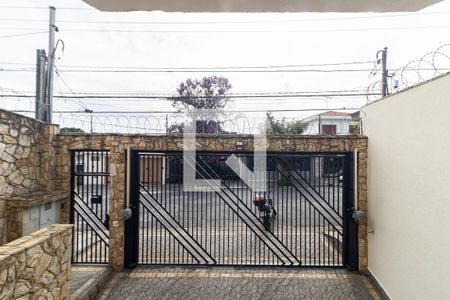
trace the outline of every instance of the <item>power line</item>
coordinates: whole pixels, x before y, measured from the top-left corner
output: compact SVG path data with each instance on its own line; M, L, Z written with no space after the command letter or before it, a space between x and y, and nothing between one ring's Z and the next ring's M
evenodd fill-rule
M144 30L110 29L62 29L61 32L107 32L130 33L211 33L215 34L222 33L310 33L333 32L352 32L375 31L398 30L409 30L432 29L445 29L450 28L450 25L430 25L428 26L395 27L355 28L327 29L315 29L293 30Z
M267 30L263 29L255 30L213 30L215 29L207 30L173 30L169 29L165 30L147 30L125 29L111 29L75 28L60 28L60 33L69 32L98 32L103 33L107 32L116 33L211 33L215 34L226 33L315 33L338 32L353 32L376 31L406 30L417 30L440 29L446 29L450 28L450 25L430 25L426 26L392 27L345 28L323 29L301 29L297 30L275 29ZM36 28L0 28L2 30L31 30Z
M359 110L359 107L352 107L350 108L343 107L339 108L320 108L298 109L276 109L254 110L225 110L224 112L234 113L247 112L251 113L278 112L296 112L319 111L352 111ZM96 111L92 113L95 114L153 114L183 114L176 111L160 110L160 111L156 110L154 111ZM88 114L83 111L54 111L54 113L65 114ZM35 111L28 110L30 111L24 110L15 110L11 112L24 113L30 113Z
M307 94L318 93L316 94L327 93L344 93L346 92L351 93L366 92L366 88L362 89L356 89L330 90L321 90L299 91L246 91L240 92L228 93L227 96L238 96L245 95L243 96L266 95L286 95ZM78 92L73 92L77 95L89 95L94 96L98 95L103 96L145 96L166 97L173 97L173 91L113 91L109 92L97 91L84 92L80 91ZM25 95L28 93L34 93L34 91L15 91L11 89L3 88L11 91ZM59 96L64 96L64 92L60 92Z
M54 95L54 98L63 99L88 99L105 100L118 99L127 100L127 99L135 101L138 100L181 100L190 98L207 99L211 99L216 97L199 96L195 97L171 96L138 96L134 95L126 96L121 95L119 96L112 96L90 95ZM275 98L300 98L323 97L358 97L370 95L380 95L377 93L370 94L364 93L340 93L328 94L322 93L324 94L315 93L317 94L277 94L269 95L271 94L251 95L232 95L221 97L219 98L236 99L242 99ZM16 95L0 94L0 97L30 98L34 98L34 95Z
M278 23L301 22L314 22L329 21L352 20L371 19L388 18L409 17L413 17L425 15L434 15L449 14L450 11L440 11L438 12L408 13L404 14L390 14L363 16L335 17L327 18L290 19L272 20L246 20L242 21L238 20L214 21L97 21L63 20L59 20L58 23L89 24L118 24L153 25L160 25L164 24L171 25L208 24L243 24L266 23ZM0 21L23 22L47 22L47 20L41 19L33 19L11 18L2 18ZM69 8L57 8L60 9L71 9ZM82 10L84 8L78 8Z
M203 67L164 67L160 68L150 67L124 66L103 66L81 65L59 65L60 68L85 68L108 69L127 69L150 70L156 69L159 70L195 70L197 69L202 70L229 69L255 69L278 68L284 68L307 67L332 66L350 65L365 64L372 64L374 60L368 60L364 61L339 62L327 63L305 64L295 64L277 65L255 66L225 66ZM33 66L35 65L30 63L14 62L0 62L0 64L21 65L28 65Z
M247 70L243 69L237 70L229 69L225 70L215 69L209 69L201 70L203 69L191 70L183 69L161 70L153 69L155 70L107 70L85 69L60 69L59 72L62 73L202 73L206 72L225 73L337 73L335 72L343 73L347 72L351 73L356 72L369 72L373 69L278 69L272 70L268 69L262 70ZM30 69L8 69L0 68L0 71L5 72L33 72L36 70Z
M121 69L123 70L83 69L60 69L59 73L208 73L279 73L344 73L367 72L372 72L374 69L277 69L273 70L260 68L255 70L247 69L214 69L210 68L206 69L197 69L193 70L183 69L158 69L129 70ZM0 72L35 72L35 69L29 68L0 68ZM428 71L448 71L450 68L421 68L417 70ZM406 69L405 71L410 72L415 70Z
M66 82L61 76L59 73L59 72L55 65L56 72L55 73L61 81L72 94L75 95L74 91L72 90ZM87 108L80 100L74 99L76 100L70 100L78 104L84 109L86 110ZM53 98L55 97L54 95Z
M1 9L41 9L46 10L50 9L48 7L34 6L0 6ZM91 8L72 7L59 7L56 9L61 10L87 10L96 11L95 9Z
M0 38L10 38L26 36L36 35L40 34L47 33L46 31L38 31L36 32L21 33L6 35L0 35Z

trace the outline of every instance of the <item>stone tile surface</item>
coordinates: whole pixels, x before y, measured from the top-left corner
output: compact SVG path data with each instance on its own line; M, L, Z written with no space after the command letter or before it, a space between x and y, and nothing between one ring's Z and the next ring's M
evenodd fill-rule
M127 271L116 273L98 296L98 299L347 299L361 300L366 299L380 299L370 282L361 273L353 273L338 269L308 269L266 268L249 268L215 267L206 268L184 267L141 267L131 271Z
M106 265L73 265L72 269L70 287L70 291L71 299L85 299L85 297L91 294L95 294L97 291L99 286L103 284L106 280L105 276L109 277L112 271L111 268Z

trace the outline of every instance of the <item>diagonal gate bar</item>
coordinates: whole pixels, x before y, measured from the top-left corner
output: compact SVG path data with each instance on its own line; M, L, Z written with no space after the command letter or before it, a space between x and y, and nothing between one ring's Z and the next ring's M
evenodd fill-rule
M284 264L291 265L301 265L301 261L295 257L295 256L272 232L265 230L263 223L261 221L235 193L222 181L222 185L226 188L222 188L220 192L215 192L238 216L258 237L262 241L268 246L271 250ZM213 175L218 176L216 172L210 168L208 164L204 164ZM210 174L200 165L199 167L207 174ZM242 211L242 215L238 213ZM284 256L284 259L280 258Z
M141 189L145 191L146 195L141 190L140 195L141 195L140 200L141 204L145 206L148 211L167 229L169 233L173 236L194 256L193 253L195 253L202 259L204 264L214 264L217 262L211 256L185 228L163 207L145 187L145 186L141 184ZM147 195L150 196L151 199L147 199Z

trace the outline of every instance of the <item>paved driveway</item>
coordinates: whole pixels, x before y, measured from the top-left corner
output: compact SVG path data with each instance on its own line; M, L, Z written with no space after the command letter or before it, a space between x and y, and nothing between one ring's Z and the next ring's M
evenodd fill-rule
M358 273L337 269L330 270L322 269L253 268L212 267L206 268L170 267L141 267L131 271L127 271L116 274L99 294L99 299L200 299L301 299L380 299L373 286L366 277Z

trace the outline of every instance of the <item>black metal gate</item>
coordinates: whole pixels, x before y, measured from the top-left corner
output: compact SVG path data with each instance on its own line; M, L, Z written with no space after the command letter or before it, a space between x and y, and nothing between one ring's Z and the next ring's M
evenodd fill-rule
M131 201L133 216L126 224L125 265L130 266L137 264L175 264L281 266L340 267L357 268L357 226L351 217L353 205L352 191L351 154L293 154L271 153L267 154L267 171L262 175L268 186L268 193L255 194L245 183L224 161L233 153L197 153L195 161L195 178L200 179L220 179L220 190L213 192L200 190L187 192L183 190L183 163L187 163L180 152L154 153L133 151L131 157ZM253 170L253 153L234 153L249 169ZM266 206L258 204L260 199L265 200Z
M103 264L108 263L109 251L109 216L108 212L109 202L109 152L102 150L74 150L71 153L71 222L74 225L72 263Z

